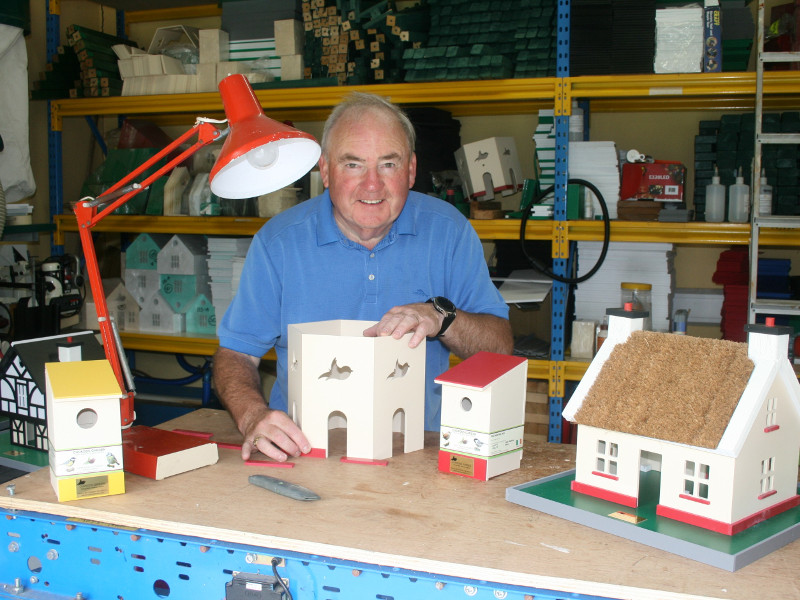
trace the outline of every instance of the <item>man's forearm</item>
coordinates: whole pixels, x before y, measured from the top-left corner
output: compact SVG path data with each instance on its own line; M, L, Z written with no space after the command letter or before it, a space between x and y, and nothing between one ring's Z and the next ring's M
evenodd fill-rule
M220 348L216 353L213 360L213 382L215 391L221 402L231 416L240 431L245 432L250 422L260 419L267 410L267 406L261 388L261 381L258 371L258 360L254 358L228 349Z
M508 320L492 315L459 311L455 319L441 339L453 354L463 359L481 351L509 354L513 353L513 336L510 324Z

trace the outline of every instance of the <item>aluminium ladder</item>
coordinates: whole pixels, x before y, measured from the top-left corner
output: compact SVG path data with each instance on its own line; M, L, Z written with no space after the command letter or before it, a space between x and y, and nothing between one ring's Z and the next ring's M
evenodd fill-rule
M800 216L759 216L759 190L761 182L762 148L764 144L800 144L800 133L762 133L764 70L765 63L800 62L800 52L764 52L765 17L765 0L758 0L757 43L755 114L755 142L751 188L751 213L750 220L751 228L749 252L749 282L748 323L755 323L757 314L784 315L800 315L800 300L757 300L757 289L759 246L759 233L761 228L765 227L795 229L800 233Z

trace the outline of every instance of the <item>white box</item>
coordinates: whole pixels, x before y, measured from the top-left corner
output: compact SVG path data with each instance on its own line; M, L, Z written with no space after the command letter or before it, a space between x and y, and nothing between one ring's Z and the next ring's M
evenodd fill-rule
M196 65L197 87L197 92L216 92L218 87L219 80L217 75L218 63L200 63Z
M410 332L398 340L391 337L365 337L362 332L375 323L366 321L336 320L289 325L289 411L308 438L315 456L327 456L329 427L347 425L347 457L362 460L381 460L392 456L392 431L403 431L405 453L422 449L424 442L425 367L426 348L424 343L413 349L408 346Z
M303 53L304 39L304 29L302 21L291 19L277 20L274 23L275 45L275 53L281 57L289 55L297 55Z
M199 31L199 64L216 63L229 60L230 51L229 44L229 33L221 29L203 29Z
M304 58L302 54L295 55L281 56L281 62L280 77L282 81L289 81L300 80L304 78Z
M523 178L514 139L510 137L494 137L464 145L456 151L455 156L458 171L465 189L465 196L471 200L492 200L497 192L507 196L522 190Z

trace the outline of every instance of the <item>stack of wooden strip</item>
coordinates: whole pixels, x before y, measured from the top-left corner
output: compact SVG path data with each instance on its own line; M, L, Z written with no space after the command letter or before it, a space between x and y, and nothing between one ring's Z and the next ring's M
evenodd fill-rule
M419 47L427 39L429 19L426 4L400 11L388 0L369 2L362 0L303 0L302 5L305 35L304 58L306 79L335 77L341 85L345 85L403 81L402 58L405 49Z
M100 97L120 95L122 90L122 80L117 63L117 56L111 47L117 44L124 44L136 47L134 43L126 39L78 25L71 25L66 29L67 40L79 60L80 72L80 85L76 85L69 90L70 97Z
M46 65L45 71L41 72L39 80L33 81L30 96L32 100L49 100L69 97L69 90L80 84L81 71L76 53L70 46L59 46L56 53Z

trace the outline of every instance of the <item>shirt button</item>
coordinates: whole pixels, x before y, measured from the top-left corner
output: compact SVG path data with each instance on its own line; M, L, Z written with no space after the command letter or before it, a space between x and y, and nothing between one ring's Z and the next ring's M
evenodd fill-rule
M370 274L368 278L369 278L370 281L374 280L375 278L374 274Z
M370 256L370 258L375 258L375 253L371 253Z

